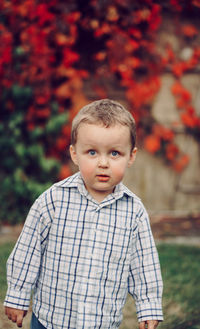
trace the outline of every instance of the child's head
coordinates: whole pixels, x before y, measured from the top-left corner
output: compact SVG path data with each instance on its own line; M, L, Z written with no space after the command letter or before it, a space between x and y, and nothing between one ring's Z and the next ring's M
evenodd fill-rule
M94 102L82 108L82 109L75 118L72 125L72 144L70 147L70 152L73 162L78 166L87 190L97 201L101 201L108 195L114 191L116 185L123 179L126 169L131 166L135 159L136 152L135 141L135 123L130 113L126 110L119 103L107 99Z
M72 123L71 142L72 145L75 145L77 141L78 129L81 123L85 123L98 125L98 124L102 125L106 127L115 126L113 125L120 124L129 127L130 132L131 144L133 150L136 143L136 128L135 121L133 117L129 111L124 108L121 104L115 101L107 99L103 99L101 100L95 101L83 107L78 113L74 119Z

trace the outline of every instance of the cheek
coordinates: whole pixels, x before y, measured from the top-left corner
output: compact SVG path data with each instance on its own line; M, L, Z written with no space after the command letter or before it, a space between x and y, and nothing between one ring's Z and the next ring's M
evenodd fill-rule
M112 171L112 172L116 179L121 180L123 177L125 172L126 166L124 166L123 164L119 166L113 166Z
M86 159L83 161L79 162L79 169L81 172L83 177L84 176L89 177L94 172L95 168L96 168L94 163L90 161L87 161Z

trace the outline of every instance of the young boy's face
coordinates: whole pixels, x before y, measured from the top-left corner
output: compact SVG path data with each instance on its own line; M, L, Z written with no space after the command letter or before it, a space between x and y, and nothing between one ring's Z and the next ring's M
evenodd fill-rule
M131 144L130 132L128 127L118 124L107 128L103 125L82 123L78 129L77 141L75 145L70 147L70 153L73 161L79 168L87 190L99 203L109 194L112 193L116 185L123 179L126 168L131 166L134 161L136 152L136 147L132 151Z

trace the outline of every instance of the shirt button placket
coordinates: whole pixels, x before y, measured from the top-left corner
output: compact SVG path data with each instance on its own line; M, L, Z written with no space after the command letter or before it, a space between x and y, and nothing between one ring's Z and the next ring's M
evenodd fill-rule
M89 268L87 297L86 299L85 308L87 312L88 316L90 315L88 314L95 314L96 310L95 302L94 301L98 295L98 291L96 291L97 270L98 268L98 252L97 254L98 248L98 236L97 238L98 230L98 218L99 214L98 213L97 208L93 208L91 212L91 219L90 223L91 225L89 237L90 242L92 246L90 260L90 264Z

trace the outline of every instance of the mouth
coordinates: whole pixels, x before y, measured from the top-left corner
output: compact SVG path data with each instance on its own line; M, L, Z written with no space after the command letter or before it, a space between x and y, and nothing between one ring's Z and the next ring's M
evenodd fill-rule
M97 175L98 180L101 182L107 182L108 181L110 177L107 175L102 175L104 174L100 175Z

